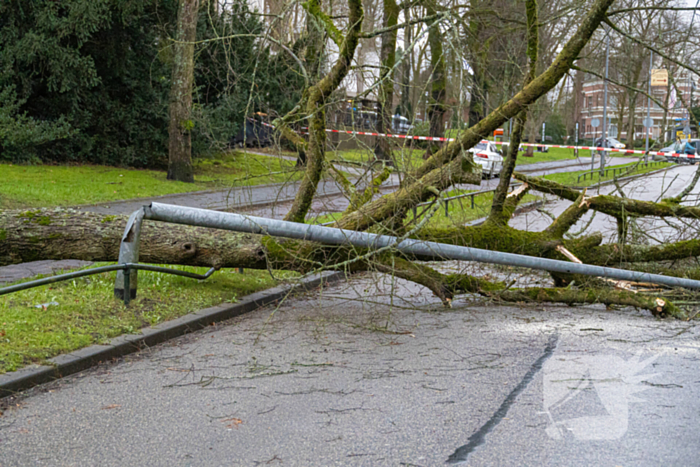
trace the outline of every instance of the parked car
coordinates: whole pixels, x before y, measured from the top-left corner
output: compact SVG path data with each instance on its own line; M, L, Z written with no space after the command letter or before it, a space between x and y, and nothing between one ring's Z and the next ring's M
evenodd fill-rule
M398 115L394 115L392 119L392 131L396 134L408 134L413 127L409 122L408 118Z
M689 142L690 147L686 145L686 141L678 141L671 145L661 149L660 152L669 153L666 157L666 161L682 164L688 164L692 165L698 162L693 159L685 158L676 156L676 157L669 155L674 153L683 154L695 155L696 157L700 157L700 139L691 139Z
M482 177L487 178L496 177L500 176L503 166L503 162L504 158L501 152L496 145L490 142L481 142L469 150L473 155L474 162L482 166Z
M230 147L259 147L266 147L272 145L274 130L266 121L266 116L263 114L256 114L254 118L249 118L245 120L239 131L229 142Z
M627 146L614 138L608 136L606 139L608 144L604 144L604 139L601 137L594 141L594 146L599 147L604 147L618 149L623 149Z

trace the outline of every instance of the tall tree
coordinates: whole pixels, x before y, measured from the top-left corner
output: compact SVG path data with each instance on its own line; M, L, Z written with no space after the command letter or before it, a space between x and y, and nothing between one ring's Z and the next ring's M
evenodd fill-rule
M428 39L430 46L431 59L430 64L431 69L430 86L430 96L428 110L428 116L430 127L430 137L444 137L444 117L446 110L446 90L447 76L445 60L442 44L444 39L440 26L439 20L437 20L429 26ZM426 6L426 16L432 16L436 14L436 8L429 2ZM437 145L431 145L426 153L426 157L433 153L437 149Z
M167 179L192 183L194 179L194 174L192 162L192 154L191 131L194 126L191 114L192 106L192 92L194 77L194 42L196 38L196 29L200 0L180 0L178 13L176 41L173 45L173 65L169 112L169 159Z
M396 58L397 29L382 35L380 54L381 69L380 74L380 83L378 92L379 116L377 123L377 133L385 133L391 129L393 100L394 94L394 70ZM400 10L395 0L384 0L384 6L382 27L387 28L396 26ZM391 143L391 138L378 138L375 147L375 159L392 164Z

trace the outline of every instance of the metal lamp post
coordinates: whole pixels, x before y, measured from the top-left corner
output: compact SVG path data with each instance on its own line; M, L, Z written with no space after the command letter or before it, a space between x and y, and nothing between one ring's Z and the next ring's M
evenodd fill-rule
M605 70L604 89L603 127L603 147L607 149L607 128L608 124L607 119L608 87L609 61L610 30L605 24L606 38ZM605 165L606 152L602 151L600 169L601 176L603 176Z
M644 160L645 165L648 163L649 143L649 134L653 125L653 122L650 118L650 110L651 102L650 104L651 84L652 77L653 57L653 52L651 52L650 57L650 64L648 82L647 110L647 116L645 121L646 127L646 138Z

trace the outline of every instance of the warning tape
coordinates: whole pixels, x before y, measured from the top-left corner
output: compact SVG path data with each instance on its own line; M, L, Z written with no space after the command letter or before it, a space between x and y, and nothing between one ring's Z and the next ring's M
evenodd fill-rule
M325 129L326 132L356 135L386 137L400 139L406 139L428 141L450 142L455 141L455 138L432 137L426 136L417 136L394 134L390 134L344 130L330 129ZM540 147L570 149L611 152L623 154L639 154L644 155L647 151L598 147L590 146L555 145L528 143L521 143L520 146L525 147ZM648 155L656 155L668 157L694 159L700 159L700 156L677 153L669 153L657 151L649 151ZM481 143L490 143L498 145L509 144L509 142L482 140ZM274 126L260 121L263 125L275 128ZM302 130L307 130L307 127L303 127Z
M541 147L554 148L573 149L612 152L624 154L639 154L644 155L647 151L598 147L590 146L556 145L528 143L521 143L520 146L527 147ZM402 135L352 131L344 130L326 129L326 132L360 135L386 137L404 139L408 139L434 141L446 141L448 142L455 141L455 138L449 138L431 137ZM696 159L700 159L700 156L677 153L668 153L657 151L649 151L648 155L655 155ZM498 145L511 144L508 142L482 140L481 143L490 143Z

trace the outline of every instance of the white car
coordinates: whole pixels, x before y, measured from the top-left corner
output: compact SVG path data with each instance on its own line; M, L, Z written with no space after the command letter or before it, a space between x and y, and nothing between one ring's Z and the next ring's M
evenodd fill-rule
M595 146L598 147L604 147L618 149L625 149L627 146L614 138L610 137L607 137L607 145L602 144L604 141L602 137L598 138L595 142Z
M504 158L496 145L490 142L481 142L469 150L473 155L474 162L482 166L482 177L487 178L498 177L502 171Z
M394 115L392 119L392 131L396 134L407 134L413 129L413 125L410 124L409 120L405 117L398 115Z

